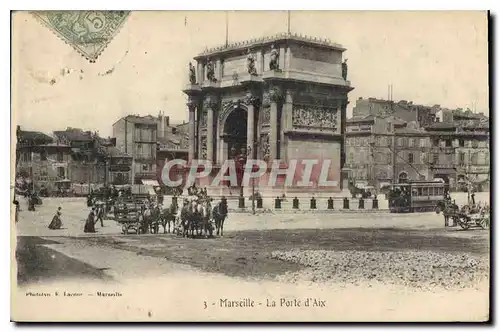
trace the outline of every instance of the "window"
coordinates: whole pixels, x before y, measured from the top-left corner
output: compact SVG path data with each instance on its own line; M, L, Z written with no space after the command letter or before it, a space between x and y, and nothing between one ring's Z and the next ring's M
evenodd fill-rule
M465 163L465 154L464 152L460 152L459 155L459 165L464 165Z
M417 188L417 196L422 196L422 188Z
M471 164L476 165L478 164L478 153L473 153L471 157Z
M422 194L423 196L427 196L429 195L429 191L428 189L430 188L425 187L423 188L422 189Z
M58 152L57 155L57 161L59 162L63 162L63 154L62 152Z
M65 171L64 167L57 167L57 176L61 178L64 178L65 176Z
M392 124L393 123L389 122L387 124L387 131L390 132L392 131Z
M433 139L432 142L434 147L439 147L439 139Z
M451 139L447 139L445 142L445 146L448 147L452 147L452 141Z
M402 146L403 145L403 141L402 138L397 138L397 144L398 146Z
M461 147L465 147L465 143L464 139L459 139L459 146Z
M439 162L439 154L435 153L433 155L433 163L436 164Z
M478 148L478 141L477 140L473 140L472 143L472 147L474 148Z
M413 163L414 161L414 157L413 153L409 153L408 156L408 161L409 163Z
M415 139L413 138L409 138L408 145L410 147L414 147L415 143Z
M425 146L425 138L420 138L419 141L419 146L422 148L426 147Z
M47 153L46 151L42 151L40 154L41 161L46 161L47 159Z
M351 151L348 155L348 163L354 163L354 155Z

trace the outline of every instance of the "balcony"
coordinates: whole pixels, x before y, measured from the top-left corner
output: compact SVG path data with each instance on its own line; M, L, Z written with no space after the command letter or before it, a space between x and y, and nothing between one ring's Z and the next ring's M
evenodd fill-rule
M146 179L156 179L157 177L157 175L155 171L143 171L135 173L135 178Z
M155 155L147 154L135 154L134 156L134 160L137 161L142 161L154 163L155 159L156 161L156 157Z

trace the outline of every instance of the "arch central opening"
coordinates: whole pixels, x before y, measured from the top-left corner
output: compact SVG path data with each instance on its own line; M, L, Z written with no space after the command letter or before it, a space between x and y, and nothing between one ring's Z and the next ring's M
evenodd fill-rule
M235 159L243 157L246 159L247 130L247 111L241 108L236 108L229 114L225 122L224 129L225 136L224 139L227 144L227 154L226 159Z

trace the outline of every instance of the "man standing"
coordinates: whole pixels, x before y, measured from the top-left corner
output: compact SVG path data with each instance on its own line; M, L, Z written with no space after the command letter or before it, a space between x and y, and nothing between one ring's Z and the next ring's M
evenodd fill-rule
M104 207L102 202L98 202L98 204L96 204L97 208L97 213L96 224L99 219L101 223L101 227L104 227L103 222L104 211Z

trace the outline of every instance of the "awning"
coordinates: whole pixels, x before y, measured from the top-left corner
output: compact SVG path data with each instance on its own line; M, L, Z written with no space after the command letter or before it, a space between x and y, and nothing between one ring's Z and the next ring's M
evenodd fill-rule
M143 179L141 180L144 185L153 186L159 186L159 183L155 180L147 179Z

